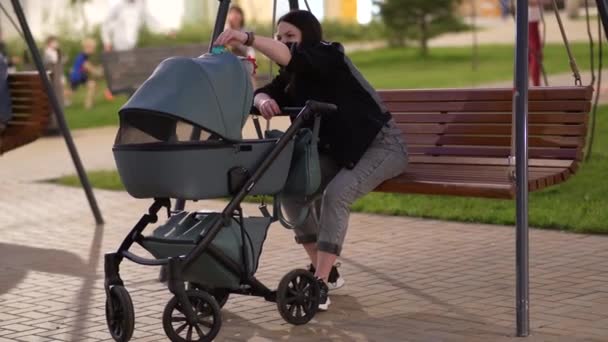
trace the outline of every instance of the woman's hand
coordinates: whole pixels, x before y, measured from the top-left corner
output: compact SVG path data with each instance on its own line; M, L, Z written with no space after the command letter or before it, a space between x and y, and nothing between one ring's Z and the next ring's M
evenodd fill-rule
M234 47L242 45L247 41L248 35L244 32L236 30L231 29L227 29L220 34L214 43L216 45L226 46L230 46Z
M277 102L273 99L269 97L262 99L258 101L256 106L262 115L266 120L270 120L273 116L280 114L281 112L280 108Z

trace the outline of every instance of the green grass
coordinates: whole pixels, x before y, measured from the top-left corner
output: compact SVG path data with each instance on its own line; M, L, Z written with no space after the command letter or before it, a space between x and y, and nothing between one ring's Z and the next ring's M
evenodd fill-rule
M108 101L104 99L102 90L105 89L105 83L102 83L97 85L99 90L96 95L94 105L92 109L88 110L84 108L84 104L85 89L82 87L73 94L72 104L65 108L65 113L68 124L71 129L76 129L118 125L118 108L128 100L125 96L116 96L113 101Z
M470 49L460 48L432 49L430 57L422 60L414 49L383 49L371 52L354 53L351 57L369 80L378 88L408 88L470 86L475 83L508 80L512 74L513 50L506 46L481 46L480 51L480 68L478 72L471 71ZM582 166L577 175L565 183L530 195L530 225L537 227L591 233L608 233L608 186L608 182L603 180L608 166L608 106L600 107L593 159ZM477 222L514 225L515 210L514 201L469 198L371 193L354 204L353 211L431 218L467 222ZM117 124L117 109L125 99L121 97L113 102L106 102L100 98L96 109L86 112L77 104L67 110L68 121L72 128L90 127ZM561 46L547 46L545 64L549 73L569 71L565 52ZM100 171L89 173L92 184L99 189L124 190L119 178L115 171ZM582 70L589 68L587 46L575 43L573 49ZM59 184L78 186L79 182L74 175L57 180Z
M467 87L489 82L509 80L513 78L513 69L514 51L513 47L505 45L481 45L479 49L478 70L473 72L472 63L472 53L471 48L431 48L430 56L421 58L417 49L385 49L355 53L351 54L351 58L373 85L378 88L425 88L448 87ZM567 53L562 45L547 45L544 51L544 65L548 74L568 72L569 68ZM572 49L581 70L589 70L589 50L587 44L573 44Z
M608 182L604 181L608 164L608 105L598 110L598 126L593 157L591 161L583 165L577 174L567 182L540 192L530 194L530 224L535 227L558 229L577 232L594 233L608 233ZM514 225L515 209L513 200L497 200L470 198L372 193L357 202L353 207L353 211L430 218L466 222L477 222L493 224ZM112 190L124 190L116 171L96 171L88 174L94 187ZM61 185L79 186L78 180L74 175L57 180Z
M429 57L421 58L417 48L390 48L354 53L350 55L355 64L359 67L366 78L377 88L422 88L445 87L466 87L488 82L507 80L512 79L513 71L513 47L504 45L479 47L479 71L471 70L471 48L432 48ZM68 123L72 129L117 125L118 121L117 112L127 97L119 96L112 102L105 101L101 93L104 86L100 84L96 104L89 112L82 106L83 89L76 92L73 105L65 109ZM560 45L547 45L545 52L545 66L548 73L569 72L568 60L564 47ZM582 70L589 69L589 48L584 44L573 44L573 51Z

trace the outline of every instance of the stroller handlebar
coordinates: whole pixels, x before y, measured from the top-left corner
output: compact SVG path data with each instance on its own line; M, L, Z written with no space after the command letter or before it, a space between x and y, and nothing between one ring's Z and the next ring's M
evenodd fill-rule
M281 112L282 112L279 116L296 116L305 109L307 109L307 115L316 114L324 114L337 111L338 107L334 104L322 102L311 100L309 100L304 107L281 107ZM256 107L252 107L251 115L260 115L259 111Z
M322 102L311 100L310 100L306 102L305 108L308 107L313 113L317 113L322 114L327 113L334 112L338 110L338 108L335 104Z

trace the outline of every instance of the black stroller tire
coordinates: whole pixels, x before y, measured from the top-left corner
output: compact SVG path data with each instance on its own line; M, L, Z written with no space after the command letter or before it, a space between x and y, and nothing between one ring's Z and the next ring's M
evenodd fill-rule
M277 291L277 304L278 310L283 319L287 322L294 325L302 325L308 323L315 315L318 310L319 298L319 286L314 276L309 271L301 269L296 269L285 275L280 282Z
M198 284L194 283L189 283L189 288L192 289L205 291L215 298L220 308L223 308L227 302L230 296L230 292L228 290L224 289L216 289L210 290Z
M106 298L106 320L109 331L113 339L118 342L126 342L130 340L133 334L135 321L134 313L134 309L130 295L124 286L116 285L111 288L109 292L109 297ZM110 301L112 301L112 313L110 310Z
M162 321L164 330L166 334L172 342L192 342L190 341L205 342L211 341L216 337L220 330L222 322L221 315L221 310L217 302L214 297L203 291L199 290L187 290L186 294L190 303L199 319L198 323L194 325L189 324L182 309L181 304L176 296L169 301L164 309Z

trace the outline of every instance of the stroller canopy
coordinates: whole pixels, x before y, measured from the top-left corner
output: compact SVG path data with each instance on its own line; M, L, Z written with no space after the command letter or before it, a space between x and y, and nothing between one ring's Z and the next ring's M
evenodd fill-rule
M241 140L243 127L249 114L252 102L253 92L249 73L243 61L229 52L220 54L207 54L197 58L174 57L163 61L120 110L121 117L142 130L151 134L162 127L153 127L164 121L150 118L150 114L173 117L195 125L229 140Z

